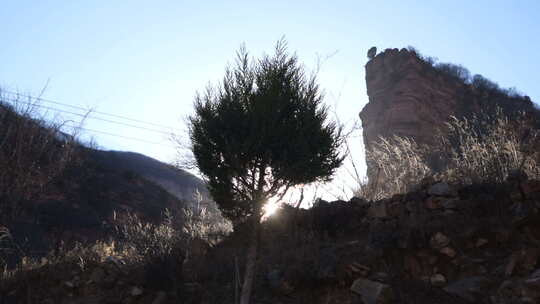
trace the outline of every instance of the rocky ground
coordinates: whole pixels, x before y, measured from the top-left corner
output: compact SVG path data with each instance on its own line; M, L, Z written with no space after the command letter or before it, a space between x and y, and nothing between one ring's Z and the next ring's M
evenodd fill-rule
M416 191L375 202L368 202L358 198L347 201L328 202L320 201L311 209L302 211L287 206L264 223L254 298L254 303L489 303L540 303L540 181L528 180L522 176L515 176L503 184L493 185L484 184L459 187L440 182L426 180ZM183 254L181 258L155 262L142 267L128 267L111 257L97 263L47 264L31 271L23 272L2 282L1 303L234 303L243 263L246 229L240 228L228 238L212 248L193 244L189 254Z
M262 236L263 248L260 259L256 303L412 303L540 303L540 224L538 211L540 206L540 182L516 178L499 185L478 185L455 187L442 182L426 181L417 191L372 203L355 198L347 202L320 202L312 209L299 211L287 208L267 222ZM234 236L210 252L210 274L201 277L203 303L233 303L233 279L234 265L232 255L241 256L238 247L240 237Z

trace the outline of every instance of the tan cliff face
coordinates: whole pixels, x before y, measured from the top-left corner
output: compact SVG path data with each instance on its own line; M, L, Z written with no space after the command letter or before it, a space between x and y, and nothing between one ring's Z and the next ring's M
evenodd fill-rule
M438 141L439 134L446 134L445 125L451 116L471 118L478 114L489 113L498 108L510 118L517 119L516 114L522 112L527 114L533 128L540 128L540 110L534 106L529 97L516 94L514 90L501 88L495 83L478 75L471 77L468 71L460 66L449 64L434 64L429 62L429 58L422 57L415 50L401 49L388 49L372 58L366 65L366 84L369 101L359 114L362 121L364 143L367 151L381 137L389 138L395 135L412 138L418 144L432 146ZM367 159L368 179L372 181L382 178L373 162ZM437 167L436 163L430 165Z
M477 101L471 102L469 97L473 94L471 86L460 81L455 80L435 71L431 65L417 56L416 52L405 49L388 49L376 56L366 64L366 84L369 101L359 114L362 121L364 143L367 151L371 144L381 137L390 137L394 135L410 137L420 144L433 145L437 138L437 130L444 128L444 124L452 115L459 116L464 107L465 102L468 111L480 111L481 106ZM377 170L368 160L368 179L373 180Z
M395 135L412 137L419 143L429 144L433 142L436 128L441 126L452 115L456 114L461 99L466 90L466 86L458 82L449 82L443 77L431 72L424 62L413 53L405 49L400 50L390 49L378 55L366 64L366 82L369 101L360 114L363 129L364 141L367 147L380 136L385 137Z

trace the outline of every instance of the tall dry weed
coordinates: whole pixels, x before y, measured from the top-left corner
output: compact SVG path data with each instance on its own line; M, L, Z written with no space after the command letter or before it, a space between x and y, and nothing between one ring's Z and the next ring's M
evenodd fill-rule
M375 171L376 180L370 182L359 187L365 197L374 200L400 193L407 192L424 178L432 174L432 170L428 165L426 161L429 150L427 147L420 145L410 138L404 137L394 136L391 138L379 138L366 153L366 157L368 162L376 166L371 169ZM359 196L363 194L357 191L356 195Z
M540 146L540 132L532 127L532 120L524 113L520 113L511 119L499 109L489 113L485 113L469 118L461 118L451 117L440 132L436 144L432 146L419 145L412 138L395 136L391 138L381 138L370 147L366 154L366 159L374 166L372 174L377 177L368 183L360 185L356 195L370 199L378 199L409 191L415 187L427 176L457 184L488 183L504 181L511 172L520 170L530 178L540 179L539 156L537 151Z
M26 98L19 96L4 96L0 89L0 223L6 225L20 215L25 209L24 203L37 198L55 178L59 176L75 157L77 145L76 127L71 134L65 133L67 121L62 120L57 117L49 119L47 113L40 112L39 99ZM80 123L84 122L84 117Z
M440 155L449 159L449 163L441 174L442 178L454 183L465 184L488 182L503 182L512 171L521 170L531 178L540 178L540 171L538 164L538 154L535 147L538 147L539 131L530 127L530 124L525 114L521 113L512 121L498 108L492 115L485 114L469 119L458 119L454 116L446 125L449 131L447 137L442 137L439 146Z

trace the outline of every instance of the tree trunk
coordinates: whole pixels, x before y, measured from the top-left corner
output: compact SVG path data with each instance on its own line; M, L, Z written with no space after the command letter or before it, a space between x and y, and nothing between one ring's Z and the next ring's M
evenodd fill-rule
M253 216L253 227L250 238L248 250L246 258L246 266L244 278L242 287L240 300L240 304L250 304L250 298L256 274L256 265L259 242L260 215L257 211Z

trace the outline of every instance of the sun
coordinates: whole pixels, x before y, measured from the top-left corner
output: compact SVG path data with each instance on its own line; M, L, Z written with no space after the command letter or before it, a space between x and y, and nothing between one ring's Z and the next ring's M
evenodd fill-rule
M263 213L262 220L264 220L273 215L279 208L281 204L277 197L272 197L274 198L270 198L263 207Z

